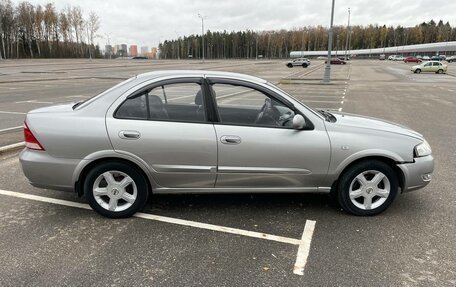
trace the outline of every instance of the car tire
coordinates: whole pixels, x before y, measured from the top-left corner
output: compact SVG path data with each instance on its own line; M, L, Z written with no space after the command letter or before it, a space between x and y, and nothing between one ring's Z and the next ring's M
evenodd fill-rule
M307 68L308 66L308 64L304 63L302 65L303 68Z
M417 69L416 68L415 73L420 74L421 73L421 69Z
M437 72L437 74L442 74L443 72L442 68L441 70L440 68Z
M147 202L149 191L148 182L144 175L136 168L131 165L118 161L109 161L97 165L89 171L84 181L84 194L90 206L98 213L106 217L113 218L126 218L131 216L135 213L142 210Z
M293 65L291 64L287 64L288 69L289 68L293 68Z
M340 205L345 211L354 215L363 216L370 216L379 214L388 208L398 194L398 181L397 176L392 168L387 164L380 161L370 160L360 162L354 165L342 174L338 182L337 198Z

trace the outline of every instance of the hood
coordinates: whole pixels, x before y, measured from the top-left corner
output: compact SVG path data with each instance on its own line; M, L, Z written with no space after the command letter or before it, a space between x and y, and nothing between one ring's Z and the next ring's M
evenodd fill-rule
M419 133L407 127L392 122L370 117L353 114L334 112L330 112L335 116L337 120L335 123L337 125L341 125L354 127L366 129L376 130L404 135L420 139L423 139L423 136Z
M64 104L56 105L45 107L40 108L32 110L28 112L29 114L36 113L53 113L68 112L73 111L73 108L72 108L75 103L71 103L69 104Z

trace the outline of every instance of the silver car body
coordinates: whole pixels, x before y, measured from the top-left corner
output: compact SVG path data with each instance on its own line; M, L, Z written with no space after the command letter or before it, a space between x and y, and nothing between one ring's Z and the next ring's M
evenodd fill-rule
M329 192L333 184L347 167L360 159L381 158L392 164L397 172L402 192L422 188L428 184L433 170L433 156L414 157L414 148L425 141L422 135L403 126L377 119L343 113L333 113L337 121L329 121L322 115L266 81L255 77L231 73L207 71L159 71L139 75L120 84L85 102L74 109L72 104L54 106L33 110L27 114L25 122L46 151L39 151L25 148L20 155L20 161L25 175L34 186L62 190L80 190L80 185L87 170L95 163L108 159L122 159L139 167L147 177L154 193L254 192ZM283 98L306 118L306 125L311 128L302 130L221 124L216 122L205 122L201 123L143 120L124 120L113 117L114 111L130 95L146 87L160 82L186 79L201 81L232 81L240 85L249 85ZM234 136L239 139L238 144L226 144L222 138ZM134 140L125 137L124 132L132 131L141 134Z
M304 63L308 67L311 63L309 59L305 58L296 58L298 59L294 59L287 62L287 66L303 66Z

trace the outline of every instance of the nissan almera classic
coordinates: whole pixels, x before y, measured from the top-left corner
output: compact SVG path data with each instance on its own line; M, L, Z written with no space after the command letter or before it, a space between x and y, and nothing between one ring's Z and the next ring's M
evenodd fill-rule
M430 182L434 164L431 148L422 135L403 126L373 118L337 112L314 110L265 80L241 74L207 71L157 71L136 76L84 102L47 107L30 111L26 116L24 127L26 147L20 154L22 169L31 184L37 187L61 190L72 190L85 197L92 208L102 215L114 218L127 217L142 209L151 193L215 193L320 192L333 194L345 211L357 215L375 215L385 210L392 202L397 194L425 187Z

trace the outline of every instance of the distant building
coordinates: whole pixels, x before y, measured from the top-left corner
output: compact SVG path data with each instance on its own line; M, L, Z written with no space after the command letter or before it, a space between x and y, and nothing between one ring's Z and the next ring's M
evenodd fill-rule
M126 44L122 44L120 45L121 47L121 51L120 49L121 55L119 56L123 57L127 57L128 55L127 45Z
M110 45L105 45L105 58L108 58L112 56L113 51L113 47Z
M149 47L147 46L142 46L141 49L141 56L146 56L146 55L149 51Z
M144 55L149 59L157 59L158 53L157 55L158 49L155 47L153 47L150 52L148 52Z
M153 59L157 59L158 53L158 48L154 47L151 49Z
M137 45L130 45L129 50L129 55L132 57L136 57L138 56L138 52Z

